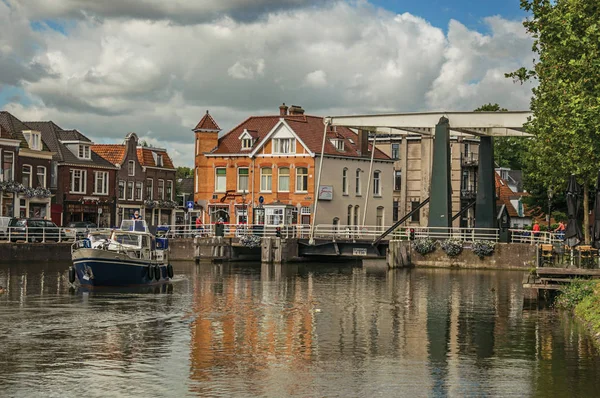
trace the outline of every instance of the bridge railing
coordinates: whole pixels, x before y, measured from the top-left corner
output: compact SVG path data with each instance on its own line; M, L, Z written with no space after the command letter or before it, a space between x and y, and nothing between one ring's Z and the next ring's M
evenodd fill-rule
M475 228L453 227L448 228L444 227L410 227L405 230L414 230L415 239L426 238L441 240L448 239L457 239L463 241L489 240L497 242L499 239L499 230L495 228Z
M548 244L560 243L564 242L564 233L556 232L539 231L535 232L530 230L518 229L510 229L511 239L511 243L518 243L539 244L541 243Z
M315 226L314 238L321 238L344 239L375 239L385 232L390 226L369 226L341 225L335 225L319 224Z

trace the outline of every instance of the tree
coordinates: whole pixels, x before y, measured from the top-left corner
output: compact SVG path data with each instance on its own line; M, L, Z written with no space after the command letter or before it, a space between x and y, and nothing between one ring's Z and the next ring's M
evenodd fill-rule
M569 175L574 174L584 188L584 229L586 242L589 242L589 188L596 177L600 163L600 69L600 23L600 8L597 1L581 0L521 0L521 7L532 14L524 23L527 32L534 38L533 51L539 56L532 71L523 68L505 75L521 83L529 79L537 79L539 84L533 91L531 106L534 117L525 127L533 135L527 159L530 177L543 181L556 191L566 185Z
M176 173L176 177L177 179L186 178L191 178L193 177L193 173L192 169L188 167L184 167L180 166L181 167L177 167Z
M494 159L498 167L505 167L514 170L523 170L523 162L527 148L527 140L519 137L494 137ZM474 112L504 112L509 111L505 108L502 108L498 103L488 103L477 108Z

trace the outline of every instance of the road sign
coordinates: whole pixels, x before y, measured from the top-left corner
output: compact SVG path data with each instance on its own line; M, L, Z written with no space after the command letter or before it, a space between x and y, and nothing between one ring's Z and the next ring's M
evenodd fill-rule
M260 204L263 204L264 202L264 198L263 196L259 196L258 200Z
M194 202L192 201L187 201L186 205L187 209L193 209L194 207Z
M353 248L353 255L356 256L367 256L367 249L365 248Z

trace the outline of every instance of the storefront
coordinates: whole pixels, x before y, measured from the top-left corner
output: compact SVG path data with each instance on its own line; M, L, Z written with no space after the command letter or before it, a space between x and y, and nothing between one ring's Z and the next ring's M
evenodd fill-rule
M142 212L143 209L138 205L129 205L119 204L117 207L117 226L120 226L123 220L128 220L132 219L136 211L137 211L139 215L143 215Z
M0 208L2 212L2 216L8 217L29 218L45 218L50 219L50 197L29 197L22 193L18 193L2 191L0 198Z
M102 202L90 199L79 201L67 201L64 205L64 220L63 225L66 225L71 222L85 221L94 223L101 228L107 228L111 226L112 204L107 202Z
M156 226L161 225L173 225L173 217L174 209L170 208L148 208L148 207L144 209L144 218L147 224Z
M230 206L226 204L208 204L209 219L211 224L219 222L226 223L230 223Z

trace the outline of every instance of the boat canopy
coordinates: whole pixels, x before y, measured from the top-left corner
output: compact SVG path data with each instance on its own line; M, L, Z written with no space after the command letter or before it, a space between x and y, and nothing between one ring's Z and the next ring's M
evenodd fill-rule
M123 231L127 231L142 232L149 233L148 227L145 220L123 220L121 224L120 230Z

